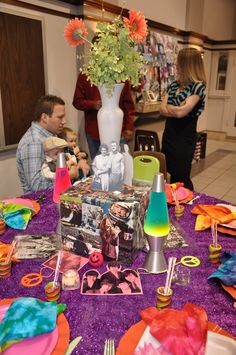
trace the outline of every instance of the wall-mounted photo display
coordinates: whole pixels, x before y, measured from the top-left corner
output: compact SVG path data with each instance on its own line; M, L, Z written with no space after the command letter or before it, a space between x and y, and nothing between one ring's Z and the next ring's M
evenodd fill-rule
M143 54L146 62L145 67L146 73L142 79L141 83L144 94L143 100L146 101L161 100L166 91L169 84L174 80L175 76L175 66L177 56L179 49L177 38L172 37L167 35L158 33L153 31L150 31L144 42L137 45L137 50Z

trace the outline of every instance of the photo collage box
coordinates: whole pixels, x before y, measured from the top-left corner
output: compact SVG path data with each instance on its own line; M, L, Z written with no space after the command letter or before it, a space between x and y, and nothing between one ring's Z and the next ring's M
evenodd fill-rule
M116 260L128 264L132 263L137 251L143 248L145 244L145 238L143 232L143 225L149 197L149 187L132 187L124 185L122 192L113 192L95 191L91 190L92 178L87 178L61 194L60 205L62 236L63 249L82 256L87 256L94 251L100 251L106 260Z

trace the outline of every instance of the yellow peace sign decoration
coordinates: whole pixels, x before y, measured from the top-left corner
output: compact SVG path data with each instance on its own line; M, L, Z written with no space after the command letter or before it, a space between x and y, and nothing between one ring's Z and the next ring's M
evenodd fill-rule
M26 287L33 287L38 285L42 282L43 278L43 276L41 274L37 273L29 273L22 277L21 282L22 285Z
M183 257L182 257L180 262L185 266L190 267L196 267L200 265L200 259L194 256L185 256Z

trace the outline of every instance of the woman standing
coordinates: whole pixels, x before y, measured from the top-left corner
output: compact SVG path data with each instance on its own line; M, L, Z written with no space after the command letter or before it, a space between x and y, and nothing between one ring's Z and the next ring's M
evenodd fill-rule
M171 183L178 182L183 182L186 188L193 190L193 185L190 177L192 160L194 155L196 140L196 134L197 120L204 108L205 104L205 95L206 79L203 60L199 51L194 48L184 48L178 53L177 62L177 79L170 84L166 95L161 105L160 113L167 117L162 140L162 152L166 155L167 169L171 176Z

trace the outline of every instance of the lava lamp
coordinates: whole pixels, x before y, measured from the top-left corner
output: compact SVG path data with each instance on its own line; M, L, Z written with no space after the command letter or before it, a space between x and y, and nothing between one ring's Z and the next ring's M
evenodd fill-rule
M147 235L148 242L150 248L145 261L144 267L148 272L153 273L160 273L166 271L167 267L166 261L163 252L163 248L164 238L169 234L170 228L168 210L166 197L164 177L162 173L159 173L154 175L153 185L150 193L150 197L148 207L144 224L144 231Z
M59 153L57 157L56 173L55 177L54 186L53 196L53 200L56 204L60 202L60 194L72 186L66 162L64 153Z

